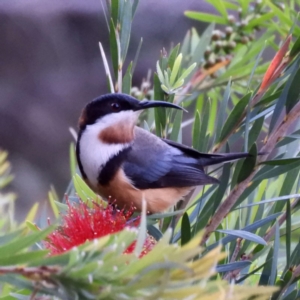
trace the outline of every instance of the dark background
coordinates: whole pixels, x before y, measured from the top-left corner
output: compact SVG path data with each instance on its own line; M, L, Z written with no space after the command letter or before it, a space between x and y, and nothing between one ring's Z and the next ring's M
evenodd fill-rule
M72 139L68 127L76 127L78 117L83 106L97 96L107 92L103 65L99 52L98 41L101 41L108 56L108 33L100 0L42 0L25 0L21 1L3 0L0 3L0 63L0 147L9 151L15 177L11 188L18 194L17 207L18 216L22 218L34 202L45 200L51 184L53 184L61 197L70 179L69 164L69 146ZM129 48L127 62L133 58L141 36L144 41L133 81L134 85L139 85L149 69L154 69L162 47L169 48L170 44L182 41L187 30L194 25L200 33L204 25L184 17L183 12L189 10L206 11L210 9L202 0L141 0L133 23L131 43Z

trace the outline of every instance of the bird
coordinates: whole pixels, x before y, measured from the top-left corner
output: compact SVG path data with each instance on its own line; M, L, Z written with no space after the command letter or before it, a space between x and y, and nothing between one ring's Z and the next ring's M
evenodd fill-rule
M163 212L173 206L197 186L220 183L217 179L206 174L204 168L208 166L247 157L249 153L232 153L216 154L202 153L185 145L166 139L160 138L146 130L136 126L140 114L143 110L155 107L162 107L178 109L184 109L177 105L166 101L152 100L138 100L130 95L119 93L111 93L102 95L88 103L83 109L79 119L79 128L76 146L76 155L79 168L83 179L92 190L107 200L112 199L118 208L125 208L132 205L138 210L142 209L142 198L146 201L148 213L158 213Z

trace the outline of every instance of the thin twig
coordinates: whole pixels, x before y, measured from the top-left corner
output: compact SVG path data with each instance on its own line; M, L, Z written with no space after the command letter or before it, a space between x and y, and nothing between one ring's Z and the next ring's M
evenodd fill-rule
M243 239L239 238L237 240L235 249L231 257L230 262L231 263L235 262L237 258L239 252L241 248L241 244L242 240ZM223 278L226 280L230 280L235 279L238 275L241 269L237 269L239 270L230 271L225 274Z

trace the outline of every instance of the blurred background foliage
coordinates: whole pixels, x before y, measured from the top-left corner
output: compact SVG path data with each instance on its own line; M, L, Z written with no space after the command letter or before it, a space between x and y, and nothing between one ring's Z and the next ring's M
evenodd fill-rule
M300 109L299 94L300 30L297 9L300 3L291 0L283 3L269 0L261 1L207 1L214 9L214 13L207 14L200 10L185 12L186 17L208 23L203 34L194 28L187 31L180 44L166 45L148 75L137 83L133 79L143 48L142 41L132 50L129 44L133 16L138 15L137 1L121 1L104 2L106 26L109 33L109 49L101 39L100 52L105 68L107 91L128 92L140 99L145 97L179 103L190 112L185 116L182 112L160 109L143 114L139 125L163 137L182 142L192 124L191 143L196 150L207 152L230 152L249 151L253 156L243 160L207 170L220 179L220 185L199 188L187 199L168 212L147 217L148 232L165 247L138 260L133 257L132 264L123 264L130 259L119 255L124 247L118 248L122 242L128 245L135 237L122 232L114 237L100 239L98 243L84 245L60 256L44 260L45 250L24 254L27 247L46 236L52 228L26 235L29 229L36 232L33 222L38 206L32 208L27 218L27 226L17 224L4 216L3 230L8 226L13 232L4 236L1 251L15 255L14 260L4 260L8 266L12 262L24 264L25 268L12 267L0 270L6 274L3 280L24 289L17 293L9 284L3 286L3 290L23 299L21 295L41 291L68 299L72 293L81 299L101 297L95 292L95 286L103 283L103 271L94 261L102 260L107 264L104 270L114 269L106 255L113 244L117 245L118 266L122 265L123 283L136 283L145 279L131 277L144 268L153 271L157 270L156 264L162 264L163 275L158 281L148 281L140 291L146 294L131 294L134 289L120 290L115 275L105 272L106 283L111 287L102 294L105 299L124 299L125 295L134 299L153 299L153 286L161 285L158 292L162 299L191 299L186 297L193 295L195 299L210 299L211 295L192 294L192 285L200 283L210 291L215 291L216 286L209 288L210 284L219 286L217 299L227 299L231 292L243 287L246 293L233 299L269 299L271 290L252 288L252 292L259 294L261 298L252 298L246 291L248 285L276 285L279 289L272 294L272 299L296 299L300 298L299 283L300 270L299 237L299 176L300 160L299 155ZM67 191L70 201L78 201L78 196L84 201L91 199L101 201L84 183L77 173L73 145L70 151L72 181ZM177 276L182 275L178 270L186 264L196 277L186 285L181 285L182 293L171 296L163 294L175 280L183 280L166 271L173 270ZM65 211L66 207L52 188L49 194L49 201L55 216L59 218L59 211ZM220 254L218 266L200 260L220 252L221 248L227 255ZM180 261L172 255L171 245L177 243L183 246L179 252ZM146 231L145 213L137 240L140 245ZM197 277L197 271L206 272L214 267L218 274L211 278L214 273L207 273L206 277ZM185 256L181 251L192 245L198 251ZM276 54L271 62L264 54L269 51ZM16 279L9 274L22 275L27 279ZM164 257L166 264L161 263L162 253L171 253ZM128 49L135 54L132 59L127 57ZM34 279L37 284L36 289L30 284ZM202 265L204 269L198 270L196 264ZM5 179L9 180L6 166ZM5 201L3 209L8 209ZM39 265L49 265L44 269ZM11 195L9 203L14 202ZM200 243L202 248L195 247ZM89 279L88 274L95 276ZM153 272L153 278L158 274Z
M15 177L12 183L13 190L19 195L18 200L20 204L16 209L18 217L21 221L35 201L45 201L50 182L59 193L63 193L69 180L68 147L72 138L68 130L69 126L76 127L80 111L87 102L107 91L103 67L99 53L98 41L102 41L105 52L109 51L109 34L106 26L103 9L99 0L82 0L48 0L40 1L30 0L20 1L2 0L0 4L1 25L0 30L1 45L0 92L0 142L2 147L9 151ZM146 78L149 69L154 70L156 61L163 46L169 47L171 43L179 43L189 27L196 26L201 33L205 25L187 18L182 13L188 9L210 11L211 7L203 1L193 0L186 2L179 0L172 0L172 10L169 0L148 0L139 2L138 13L135 14L127 58L127 62L133 60L141 37L145 37L133 78L133 84L139 86L142 78Z

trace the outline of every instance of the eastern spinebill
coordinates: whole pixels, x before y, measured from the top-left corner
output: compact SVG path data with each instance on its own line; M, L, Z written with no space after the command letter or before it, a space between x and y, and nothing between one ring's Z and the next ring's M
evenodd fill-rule
M175 204L197 186L218 183L218 180L205 174L204 167L241 158L248 157L248 153L208 154L199 152L194 149L170 140L160 138L144 129L136 126L137 120L142 110L154 107L166 107L178 109L182 109L181 107L171 103L163 101L138 100L126 94L115 93L101 96L88 103L83 110L79 120L79 130L76 149L77 160L82 176L92 190L107 199L112 199L120 208L133 205L140 211L143 196L147 203L147 210L152 213L164 211Z

